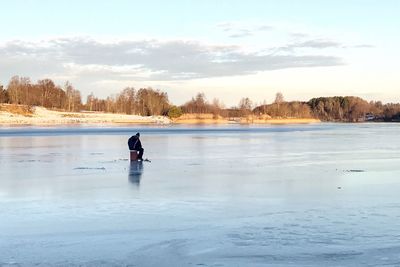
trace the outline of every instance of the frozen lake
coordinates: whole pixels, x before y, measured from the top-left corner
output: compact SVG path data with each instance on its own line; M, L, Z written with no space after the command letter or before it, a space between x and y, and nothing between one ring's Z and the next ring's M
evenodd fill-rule
M0 266L275 266L400 266L400 124L366 124L327 124L253 127L243 126L189 127L161 127L103 128L83 127L57 128L0 128ZM141 133L146 158L153 160L140 165L128 162L127 139L138 131Z

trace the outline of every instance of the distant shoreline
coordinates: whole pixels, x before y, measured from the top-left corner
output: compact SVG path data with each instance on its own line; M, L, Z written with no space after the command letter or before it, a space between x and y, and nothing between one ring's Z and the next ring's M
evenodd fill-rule
M0 112L0 126L28 126L33 125L37 126L66 125L117 125L128 124L135 125L141 124L158 125L189 124L189 125L200 124L214 125L217 124L252 124L256 125L265 124L298 124L319 123L321 120L310 118L281 118L259 117L233 118L213 117L212 114L187 114L175 119L171 119L165 116L146 116L119 114L113 113L91 112L69 112L49 110L42 107L35 107L31 110L27 111L19 109L15 110L8 110L3 108Z
M205 119L199 118L201 119L177 119L172 121L173 124L190 124L188 125L203 124L209 125L218 124L241 124L246 125L244 124L253 125L272 124L276 125L281 124L301 124L320 123L321 121L317 119L309 118L292 118L270 119L261 119L253 118L255 119L239 118L237 120L223 119Z

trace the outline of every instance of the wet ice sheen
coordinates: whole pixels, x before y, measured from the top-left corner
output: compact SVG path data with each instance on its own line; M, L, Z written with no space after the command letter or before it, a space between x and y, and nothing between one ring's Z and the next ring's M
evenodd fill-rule
M51 128L0 128L0 266L33 266L113 266L135 265L140 266L311 266L400 265L400 201L398 197L400 186L400 160L398 136L400 128L399 124L321 124L315 125L251 127L245 126L193 127L101 128L79 127ZM133 163L128 162L127 138L137 131L141 131L146 155L153 162Z

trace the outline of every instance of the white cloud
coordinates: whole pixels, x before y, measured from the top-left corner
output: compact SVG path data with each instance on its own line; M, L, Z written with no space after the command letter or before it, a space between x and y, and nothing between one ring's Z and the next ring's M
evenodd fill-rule
M335 56L314 54L300 56L290 52L278 55L264 51L246 52L239 46L206 44L194 41L129 40L107 43L85 38L59 38L38 42L30 42L16 41L3 44L0 48L0 67L5 70L2 75L8 74L8 76L19 74L38 76L47 75L70 75L75 77L81 75L101 79L105 77L109 79L133 79L154 81L155 80L184 80L188 79L243 75L272 70L303 67L332 66L343 64L341 58ZM327 43L308 42L296 45L314 47L336 45Z

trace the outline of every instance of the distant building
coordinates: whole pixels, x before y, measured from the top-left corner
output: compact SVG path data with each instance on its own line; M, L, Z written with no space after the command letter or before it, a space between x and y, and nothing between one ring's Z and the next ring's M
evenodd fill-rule
M368 113L365 115L365 121L373 121L377 118L376 117L374 114Z

